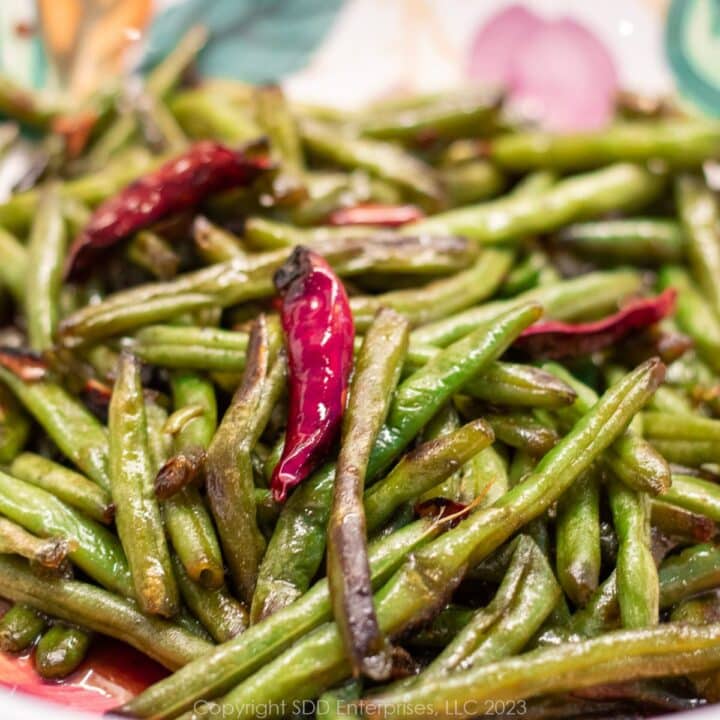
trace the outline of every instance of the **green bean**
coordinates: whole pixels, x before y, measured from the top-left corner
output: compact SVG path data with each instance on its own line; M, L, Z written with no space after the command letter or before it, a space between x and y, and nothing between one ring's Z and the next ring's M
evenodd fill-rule
M82 515L46 491L0 472L0 513L39 537L62 537L74 542L68 553L71 560L84 572L105 587L126 596L132 595L132 584L124 554L116 537L104 527Z
M174 437L173 444L176 452L192 447L208 448L212 439L217 425L217 406L215 398L215 391L210 383L202 377L192 372L175 372L170 379L174 405L179 408L193 406L201 409L201 413L197 415L183 425L181 430Z
M671 287L675 288L677 292L677 306L675 318L681 330L691 337L698 352L705 361L716 371L720 371L720 321L708 302L694 285L689 276L683 268L677 266L663 267L659 275L659 285L664 289Z
M674 414L687 415L691 415L695 414L695 410L690 400L685 393L665 385L658 389L658 390L648 406L649 410Z
M160 405L157 398L149 394L146 398L143 390L143 395L145 402L145 409L148 444L148 454L153 478L170 455L172 446L172 436L164 429L169 420L168 414L164 407Z
M663 373L663 365L656 361L649 361L639 367L607 391L601 399L539 463L533 471L489 508L477 512L452 531L433 543L439 553L459 552L464 546L469 554L468 561L474 565L502 543L517 528L540 514L566 490L571 484L619 434L635 413L647 400L661 380Z
M421 325L452 314L486 298L493 294L512 264L512 253L500 250L488 250L480 255L477 261L468 269L450 277L433 281L424 287L392 291L373 296L353 297L350 302L356 329L361 330L367 328L377 310L381 307L390 307L406 317L414 325Z
M477 399L500 405L546 408L556 408L571 404L575 398L575 393L569 386L552 375L532 366L500 362L489 363L484 370L463 386L462 390ZM411 347L410 354L413 358L417 357L420 347Z
M445 608L426 626L408 637L407 642L413 647L437 649L445 648L460 632L470 621L477 611L468 607L454 605L450 604Z
M596 216L608 211L633 210L646 204L658 194L662 186L662 179L637 166L626 163L619 163L597 171L562 180L544 191L533 194L508 196L492 201L445 212L406 226L407 232L429 234L458 234L485 244L501 243L555 230L569 223Z
M597 457L623 429L662 381L664 370L660 361L649 361L611 388L596 405L554 449L544 457L533 474L497 501L492 507L477 511L457 527L413 554L412 560L401 567L376 596L376 608L381 629L389 635L395 635L439 605L460 579L468 565L475 564L505 541L516 529L543 512ZM341 639L335 625L325 624L244 681L222 699L224 712L232 717L241 717L253 703L285 701L314 696L346 677L349 669L344 657Z
M154 473L149 449L147 417L140 377L139 363L131 354L121 354L109 409L111 491L116 510L115 518L119 536L127 557L138 602L143 612L171 616L177 612L179 599L164 533L160 511L154 492Z
M371 176L363 170L357 170L350 173L334 172L313 172L304 174L303 179L308 197L291 209L289 217L293 224L302 228L295 228L300 232L306 232L308 237L345 237L361 231L361 227L321 228L308 227L326 222L333 212L354 204L363 203L399 204L405 199L397 186L385 180ZM283 232L283 242L292 237L292 233ZM365 233L372 229L365 226ZM263 241L256 237L262 247ZM271 240L268 235L263 240ZM348 230L347 234L339 231Z
M363 687L361 681L353 679L338 687L325 692L318 698L315 713L315 720L346 720L350 718L356 718L360 716L359 704L356 702L362 694Z
M692 466L715 461L720 457L718 442L720 438L720 421L702 417L682 415L672 415L665 413L649 412L644 414L643 421L646 436L660 453L670 461L688 466Z
M698 544L666 559L659 568L660 592L660 608L667 608L684 599L704 590L716 588L720 583L720 549L712 544Z
M391 712L396 717L408 717L407 707L424 707L437 718L470 717L477 714L484 702L528 698L561 691L576 690L604 683L621 682L630 677L638 679L679 675L716 668L720 663L719 643L720 623L699 628L671 623L657 628L613 632L603 637L541 649L523 655L427 682L396 693L388 693L372 697L366 708L366 715L373 720Z
M30 432L30 421L25 413L15 398L4 386L0 385L0 464L10 463L21 451L25 445Z
M60 187L60 196L73 198L94 206L121 189L130 182L151 168L158 160L151 157L146 151L134 150L132 152L124 153L96 173L88 174L66 182ZM22 233L28 228L35 214L39 200L39 195L36 188L12 195L6 202L0 204L0 226L13 233Z
M327 574L330 585L335 619L342 632L346 651L356 676L361 673L376 680L387 679L392 663L385 640L379 631L373 608L369 564L367 556L367 535L365 514L363 508L363 491L368 461L376 437L387 416L392 395L399 378L408 344L408 323L392 309L380 309L369 327L355 365L348 405L345 411L327 532Z
M713 544L698 544L670 557L663 562L658 572L660 592L660 608L665 609L699 592L717 587L720 582L720 552ZM593 595L585 607L573 615L567 629L573 634L582 637L592 637L618 627L620 622L620 610L617 593L616 573L614 570Z
M42 351L52 347L59 318L58 304L66 239L57 185L49 185L43 190L31 230L29 243L25 292L25 311L27 319L29 342L32 349Z
M236 635L244 631L248 625L248 616L243 606L231 595L223 584L213 589L207 588L191 579L177 556L172 554L174 572L183 599L192 612L218 643L226 642Z
M659 598L658 573L650 546L650 512L648 495L629 489L613 477L608 486L611 510L619 542L617 560L617 590L622 626L628 628L641 628L657 624L659 615Z
M641 264L671 262L681 261L684 256L685 243L682 231L675 221L650 218L630 218L580 223L569 226L558 235L561 245L583 255L587 255L604 262L636 262Z
M162 503L163 516L170 541L186 571L192 580L210 588L218 588L224 583L224 567L218 539L209 514L196 487L185 487L187 480L173 480L183 487ZM189 420L175 436L173 444L174 456L162 466L156 477L156 488L168 482L165 477L186 466L180 459L190 457L195 451L200 453L200 472L204 470L204 452L211 442L217 423L217 412L215 394L211 383L196 374L180 372L174 374L171 379L174 403L177 408L193 406L200 409L199 415Z
M257 121L270 140L272 148L277 157L282 163L283 168L287 168L291 174L300 174L304 168L304 159L297 126L282 90L276 86L264 86L256 89L253 96Z
M395 510L405 502L418 497L451 475L490 444L494 438L491 428L482 420L475 420L449 434L424 443L406 454L387 476L367 490L364 497L365 512L368 532L373 533L389 520Z
M303 228L262 217L249 217L245 224L245 240L253 249L267 251L290 247L300 244L310 245L340 241L344 238L353 237L367 237L373 230L367 227L315 227ZM343 192L347 191L343 185Z
M272 275L288 257L286 249L244 258L239 258L181 275L169 282L149 283L118 292L99 303L82 309L65 318L61 324L60 333L64 344L75 345L88 340L101 338L180 315L184 312L214 304L223 307L269 296L273 293ZM467 242L457 238L437 239L430 247L426 239L386 236L369 240L354 238L316 248L340 275L352 275L373 270L377 272L446 272L465 265L478 254Z
M62 213L67 229L68 235L72 238L79 234L90 218L91 212L85 203L75 198L69 197L62 197Z
M442 194L438 183L431 169L422 162L393 145L380 141L356 138L336 132L331 126L305 119L301 124L300 129L303 142L312 154L351 170L363 169L372 175L395 184L414 197L426 203L431 207L437 207L442 201Z
M62 625L54 625L40 638L35 651L34 660L35 668L40 676L47 679L57 679L64 678L78 668L84 659L88 651L91 639L90 635L84 631L74 627Z
M663 440L710 441L720 441L720 420L713 419L696 416L674 416L668 413L654 412L644 412L643 417L643 430L648 437Z
M84 342L103 339L109 336L116 335L143 325L180 317L185 314L211 308L214 304L214 298L210 295L202 293L181 293L172 297L164 297L150 298L141 305L129 308L102 307L103 303L96 305L97 311L82 327L80 332L63 330L63 324L93 306L88 306L72 314L61 323L61 343L72 347Z
M127 256L130 261L160 280L168 280L176 275L180 262L179 256L165 239L156 233L146 230L138 233L131 239L127 247Z
M445 405L432 417L423 430L422 437L423 441L433 440L448 435L459 428L462 423L459 415L453 403L450 402Z
M694 625L706 625L716 622L720 612L718 605L716 593L709 593L698 597L685 600L674 609L671 615L672 622L682 622ZM705 673L694 674L688 678L696 692L710 702L715 703L720 701L720 677L716 670Z
M541 169L529 173L519 180L512 189L510 194L516 196L531 196L543 192L557 183L558 177L556 173L550 170Z
M171 367L178 367L186 369L238 372L244 369L248 338L248 333L204 327L190 327L167 325L150 325L139 330L132 345L133 351L146 362Z
M476 454L448 479L430 489L420 496L420 501L431 500L440 497L448 498L463 504L478 503L479 508L492 504L507 491L509 486L506 461L493 446L489 446Z
M664 501L688 510L705 516L716 522L720 522L720 488L715 482L680 474L673 474L672 484L662 497Z
M37 454L26 452L17 456L10 466L10 473L21 480L41 488L91 518L107 524L112 521L114 510L110 493L82 475Z
M673 167L696 167L720 154L720 127L716 122L701 120L684 120L680 121L615 123L611 128L576 134L554 134L535 132L506 134L490 142L489 157L502 167L517 171L524 171L537 169L574 170L585 169L623 161L642 163L649 160L661 160Z
M544 251L537 249L532 251L508 273L498 293L502 297L512 297L532 289L541 284L548 284L541 281L556 272L550 264L550 259ZM551 280L554 283L559 277Z
M164 102L145 87L144 92L141 87L134 100L134 111L135 121L145 142L154 149L174 154L181 153L188 148L188 139L181 127Z
M266 319L261 315L253 326L247 353L247 362L243 379L209 447L206 464L206 481L210 505L234 586L242 600L249 604L253 597L258 575L258 567L265 548L265 541L257 526L253 486L253 474L251 453L268 420L272 406L262 411L264 395L271 392L270 344Z
M46 568L57 569L63 565L73 541L68 541L59 537L43 540L29 533L19 525L0 516L0 553L17 554Z
M87 156L87 167L91 169L99 169L109 162L117 158L122 152L130 147L132 139L138 134L137 115L127 106L119 110L116 118L93 144ZM135 105L137 99L132 92L126 91L123 99L126 106L132 100Z
M720 235L717 230L720 219L720 210L713 194L699 179L684 175L676 181L676 202L680 218L687 240L687 251L689 263L694 277L701 291L715 313L720 315L720 288L717 279L720 275Z
M261 136L262 132L251 116L250 112L216 93L200 88L178 92L169 100L169 108L176 120L187 135L194 139L210 138L231 144L236 144L254 140Z
M156 684L120 708L121 713L133 717L152 717L158 720L173 717L190 708L197 699L217 697L257 670L296 640L331 618L332 610L327 579L322 579L293 604L287 606L204 656L201 661L192 663L180 672ZM441 527L421 519L389 536L370 543L369 556L373 585L376 589L391 575L408 554L431 538ZM302 484L289 500L288 504L306 486Z
M361 133L366 136L383 140L410 141L429 133L434 137L445 139L474 136L495 126L498 103L498 96L492 92L471 93L463 92L414 97L411 105L387 102L374 104L366 113L362 113L356 120Z
M652 445L656 451L670 462L688 467L697 467L709 463L720 463L720 448L717 441L651 439Z
M25 298L25 290L28 262L28 255L27 251L16 238L4 229L0 227L0 254L4 258L0 266L0 283L7 287L16 302L21 303Z
M629 487L642 492L648 492L654 495L664 492L671 483L670 469L663 457L647 442L629 428L622 436L615 441L603 457L603 461L617 477ZM591 408L597 400L597 396L592 389L581 383L563 368L555 363L547 363L543 367L571 386L577 393L578 397L572 406L557 411L559 419L569 427Z
M136 334L133 349L143 360L165 366L224 371L241 371L245 366L244 354L247 348L247 333L215 329L157 325L144 328ZM463 391L478 399L501 405L536 407L555 407L570 404L576 396L571 388L551 374L531 366L517 364L493 362L464 386ZM437 347L416 345L410 349L405 368L407 372L423 366L440 352Z
M616 570L611 573L592 595L584 607L577 611L571 618L563 632L563 640L582 638L595 637L603 633L620 627L620 608L618 604Z
M16 603L0 618L0 648L1 652L19 653L32 646L47 626L47 620L30 606L20 603Z
M266 536L271 534L272 530L265 531L265 528L274 528L282 508L274 499L270 490L260 487L256 487L254 492L258 521Z
M333 464L326 464L312 474L290 497L281 512L259 569L257 583L251 606L251 622L257 623L297 600L309 586L323 559L326 547L326 534L335 477L335 468Z
M685 544L691 544L708 541L717 534L717 528L714 522L701 513L693 512L669 502L652 499L651 504L651 524L672 540Z
M529 414L519 412L503 413L483 413L484 417L493 430L497 439L511 447L520 448L529 453L539 457L545 454L558 442L558 435L552 428L548 427Z
M202 260L210 264L227 261L237 257L243 257L245 253L240 239L231 233L211 223L208 219L201 215L196 217L193 223L193 237L196 248Z
M556 532L556 564L558 580L565 592L576 606L583 606L598 586L601 567L600 524L600 486L597 471L591 471L578 479L559 500L557 509Z
M468 334L480 324L492 321L502 312L526 302L539 302L543 307L546 315L554 319L569 321L589 315L599 315L615 308L620 301L638 292L641 287L641 277L633 271L619 270L586 274L578 278L531 290L512 299L487 303L424 326L415 330L411 336L411 344L444 346Z
M484 326L445 349L400 384L393 399L386 424L380 433L371 457L367 477L372 478L385 468L408 444L421 428L458 389L504 351L518 334L539 316L538 305L525 305L509 311L490 326Z
M506 182L505 178L495 166L484 160L472 160L462 163L445 167L439 170L440 181L448 198L451 208L485 200L499 194L505 186Z
M109 489L108 462L108 443L106 430L100 424L82 405L73 398L58 384L44 380L26 383L5 368L0 367L0 380L6 384L18 399L43 428L63 453L67 457L89 477L105 489Z
M83 582L61 578L39 578L32 573L24 561L8 557L0 557L0 582L5 596L17 602L27 604L40 611L70 623L76 623L82 627L126 642L168 668L174 670L211 651L212 646L171 622L142 614L132 602L92 585Z
M493 662L520 652L549 614L561 595L561 590L543 553L529 536L520 536L510 566L496 594L490 604L476 613L469 622L427 668L412 680L413 685Z
M223 584L224 570L218 540L211 519L197 488L187 486L161 504L167 534L185 569L193 580L208 588L218 588Z

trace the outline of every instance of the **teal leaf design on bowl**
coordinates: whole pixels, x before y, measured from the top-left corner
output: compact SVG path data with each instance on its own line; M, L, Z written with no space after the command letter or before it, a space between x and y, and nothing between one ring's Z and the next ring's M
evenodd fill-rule
M720 117L720 0L673 0L668 11L665 29L665 47L669 63L673 71L680 94L706 113Z
M188 28L197 24L204 24L210 32L209 42L199 57L200 70L203 75L226 77L257 83L266 83L276 81L306 65L312 53L326 36L344 0L187 0L169 8L154 19L149 30L146 55L142 63L142 70L150 68L169 52Z

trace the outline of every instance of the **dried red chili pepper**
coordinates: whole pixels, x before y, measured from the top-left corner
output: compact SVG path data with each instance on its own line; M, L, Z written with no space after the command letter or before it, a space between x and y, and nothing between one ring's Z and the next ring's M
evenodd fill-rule
M84 229L71 246L66 265L66 277L73 280L89 269L100 253L134 232L144 228L174 213L185 211L198 205L210 194L248 184L272 166L265 147L257 144L236 151L214 141L202 141L195 144L186 152L132 183L97 208Z
M567 357L586 355L608 347L635 330L648 327L674 312L676 293L674 289L670 288L656 297L635 300L616 313L600 320L586 323L566 323L554 321L539 322L527 328L512 346L534 357L555 359Z
M323 258L303 246L296 247L288 260L275 274L274 281L281 298L281 316L288 356L289 372L289 404L285 446L282 456L273 473L270 485L275 499L279 502L285 501L288 490L297 485L311 473L337 436L344 410L353 355L354 326L347 295L343 285Z
M350 207L337 209L328 216L328 224L336 226L374 226L397 227L426 217L421 209L411 204L397 205L392 205L365 203Z

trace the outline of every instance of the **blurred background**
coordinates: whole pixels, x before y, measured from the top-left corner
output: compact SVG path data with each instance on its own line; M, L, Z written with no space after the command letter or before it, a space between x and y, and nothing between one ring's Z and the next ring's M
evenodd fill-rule
M212 36L201 57L201 73L262 83L282 81L292 98L352 108L374 98L405 92L423 92L475 82L505 84L523 109L543 119L545 104L562 105L566 95L586 100L544 119L557 128L600 124L608 117L608 96L619 87L651 95L672 93L675 88L689 104L707 113L720 114L720 3L716 0L525 0L519 3L502 0L276 0L5 0L0 5L0 64L2 71L28 86L69 89L80 99L122 71L143 71L155 64L188 28L200 21L208 26Z

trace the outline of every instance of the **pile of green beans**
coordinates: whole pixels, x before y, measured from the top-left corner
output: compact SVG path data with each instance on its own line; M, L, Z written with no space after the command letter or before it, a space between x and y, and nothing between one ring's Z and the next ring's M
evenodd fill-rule
M0 203L0 596L10 607L0 619L0 652L31 653L39 675L58 681L73 672L103 635L125 641L165 666L171 673L115 710L125 717L165 719L278 717L313 712L317 718L514 715L542 718L636 715L720 702L720 277L720 203L702 168L720 158L720 123L683 117L619 119L610 129L562 136L513 125L495 92L448 93L384 101L352 114L293 103L279 88L212 80L190 87L186 71L207 35L195 27L147 77L136 101L115 96L92 109L98 119L81 148L66 149L53 130L67 113L0 79L0 109L9 120L0 148L0 166L22 129L34 131L40 153L57 148L37 182ZM345 284L355 329L353 371L337 437L283 504L273 499L271 477L283 453L293 375L274 296L273 276L299 244L323 256ZM249 186L220 193L125 238L78 280L63 280L68 250L97 207L131 182L206 138L234 147L266 137L274 168ZM628 304L673 287L676 305L665 319L586 354L567 339ZM518 339L532 324L554 320L558 353L534 356Z

